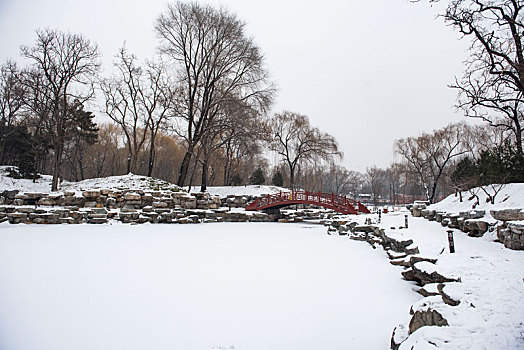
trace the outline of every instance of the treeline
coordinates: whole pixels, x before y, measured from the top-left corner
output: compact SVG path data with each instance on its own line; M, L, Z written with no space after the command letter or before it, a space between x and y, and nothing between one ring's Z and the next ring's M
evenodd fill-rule
M297 113L283 112L271 117L267 114L273 102L276 90L265 67L262 52L245 32L245 23L227 10L198 4L178 2L170 6L154 21L159 44L158 54L142 62L123 46L115 56L113 68L107 76L100 75L100 57L97 45L83 36L51 29L37 30L34 45L21 47L25 65L20 68L13 60L1 65L0 86L0 164L17 165L22 177L35 177L37 173L53 174L52 189L57 190L60 179L78 181L86 178L133 173L159 177L182 186L199 184L204 191L208 184L219 185L243 184L255 181L254 171L269 168L263 154L269 149L279 154L287 165L287 186L294 187L296 170L303 162L328 161L340 154L334 138L311 126L308 117ZM111 122L95 124L95 113L106 119Z
M465 1L451 4L443 17L464 35L472 37L471 54L463 77L452 86L460 92L458 105L468 117L485 120L483 126L469 126L463 123L454 124L433 132L397 140L395 150L400 159L386 169L371 167L364 173L349 170L337 164L342 156L336 139L311 125L307 116L289 111L268 115L276 94L260 49L245 32L245 23L228 10L192 3L177 2L167 7L154 22L159 51L148 59L141 61L124 46L115 55L112 69L103 77L100 72L100 56L97 45L83 36L51 29L37 30L34 45L21 47L23 66L7 60L0 68L0 164L17 165L21 176L34 178L37 173L53 174L52 189L56 190L61 179L77 181L87 178L134 173L157 177L184 186L200 186L203 191L209 185L273 184L287 187L354 195L365 193L377 204L385 201L399 203L420 199L432 201L450 193L490 184L522 181L523 167L522 126L523 119L524 67L521 37L510 35L513 26L522 27L521 7L509 2L499 8L482 6L483 1ZM266 158L268 154L276 158L270 163Z

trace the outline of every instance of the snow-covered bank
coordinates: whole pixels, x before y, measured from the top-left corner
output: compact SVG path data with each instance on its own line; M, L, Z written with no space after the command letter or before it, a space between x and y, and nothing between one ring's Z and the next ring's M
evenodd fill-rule
M438 311L448 322L450 326L442 327L431 326L419 328L401 345L399 349L488 349L492 350L524 349L524 307L520 304L524 297L524 252L510 250L490 239L473 238L457 230L454 230L455 253L449 253L446 228L436 222L431 222L421 218L409 218L409 229L397 229L404 224L404 212L395 212L383 216L381 225L388 236L401 240L412 239L423 257L437 259L436 265L425 262L416 263L417 267L428 272L436 271L447 277L460 279L460 283L454 282L445 284L444 291L460 303L456 306L447 305L440 296L430 296L413 305L413 311L430 309ZM409 328L406 322L404 328Z
M403 320L410 305L420 298L399 276L399 268L388 265L383 251L369 249L365 243L352 241L340 236L326 236L324 227L299 224L243 224L159 225L80 225L70 226L0 225L0 348L4 350L27 349L357 349L388 349L392 326Z
M524 208L524 183L510 183L502 186L500 190L495 197L495 201L493 204L488 201L488 197L484 191L479 188L472 189L471 192L467 191L462 191L462 202L459 197L461 196L453 194L447 197L443 200L437 203L430 205L427 209L441 210L450 213L457 213L474 209L479 210L485 210L488 214L490 210L498 210L512 208ZM490 195L494 195L494 189L488 185L485 189ZM501 185L495 185L494 187L498 190Z

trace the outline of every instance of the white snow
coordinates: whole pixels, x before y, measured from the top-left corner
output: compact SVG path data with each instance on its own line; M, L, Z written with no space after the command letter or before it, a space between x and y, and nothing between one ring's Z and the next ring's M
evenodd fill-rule
M178 187L168 182L158 179L139 175L127 174L128 175L114 176L99 178L89 179L77 182L72 182L64 181L60 183L59 190L64 191L71 191L80 192L85 190L106 189L125 189L148 190L168 190L179 191ZM0 191L5 190L18 190L22 192L28 192L51 193L51 186L52 176L48 175L42 175L35 181L28 179L16 179L6 176L8 166L0 166Z
M496 195L494 205L486 201L487 196L483 191L478 188L471 190L476 193L479 199L479 203L473 208L477 200L467 191L462 192L462 197L463 201L461 203L459 195L452 194L443 200L428 207L430 209L441 210L450 213L456 213L469 211L473 209L478 210L485 210L489 215L489 210L500 209L524 208L524 183L513 183L504 185L500 192ZM488 193L493 194L494 192L492 188L486 187Z
M434 221L430 222L422 218L409 217L409 229L393 230L386 228L401 225L404 220L404 212L395 212L390 214L382 215L382 225L386 230L386 234L403 240L412 239L419 248L421 256L439 259L436 265L426 262L420 262L415 265L429 272L435 271L447 277L454 278L460 277L462 282L447 284L444 290L451 298L462 301L458 306L453 307L440 302L438 309L449 322L450 327L422 327L409 337L407 342L402 344L401 349L434 349L487 349L491 350L524 349L524 308L521 303L524 298L524 251L513 251L490 239L482 239L469 237L464 233L454 229L455 253L451 254L448 247L447 228ZM437 344L436 348L431 343Z
M393 326L405 319L410 305L420 298L399 276L400 268L388 265L385 251L371 249L366 243L353 241L341 236L327 236L324 227L300 224L252 223L191 225L57 225L49 226L0 224L0 350L34 349L44 350L77 349L253 349L387 349Z
M224 198L230 195L237 196L260 196L266 194L273 194L281 192L288 192L288 189L276 186L262 185L248 185L244 186L211 186L207 187L207 192L213 195L221 197L219 198ZM199 192L199 187L193 187L191 192Z

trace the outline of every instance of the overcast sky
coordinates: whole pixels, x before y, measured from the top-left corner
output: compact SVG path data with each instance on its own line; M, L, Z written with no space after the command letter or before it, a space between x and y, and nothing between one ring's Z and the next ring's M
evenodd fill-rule
M274 112L288 110L308 115L313 125L335 136L344 154L342 164L350 169L363 171L370 166L388 167L393 158L393 141L398 138L417 135L465 118L453 108L457 93L446 86L462 73L462 62L466 57L467 43L436 17L439 9L425 4L412 4L405 0L325 0L321 1L275 0L256 1L240 0L210 0L206 3L225 5L247 23L247 30L265 54L268 68L279 89ZM129 50L142 59L152 57L158 42L153 31L154 21L166 7L166 0L0 0L0 61L19 58L19 45L33 45L35 38L34 29L47 27L79 33L98 43L103 59L105 74L111 69L112 58L125 40Z

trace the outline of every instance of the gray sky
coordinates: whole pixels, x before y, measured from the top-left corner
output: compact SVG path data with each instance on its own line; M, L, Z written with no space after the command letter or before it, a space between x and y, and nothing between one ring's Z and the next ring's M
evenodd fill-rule
M206 3L225 5L247 22L247 29L265 54L268 68L279 89L275 111L288 110L308 115L313 125L336 137L344 154L342 164L350 169L362 171L371 166L387 167L393 159L393 143L395 139L419 134L465 118L453 108L457 93L446 86L462 73L462 62L466 57L467 43L436 17L439 7L422 4L411 4L406 0L326 0L322 1L274 0L257 1L235 0L210 0ZM166 7L166 0L0 0L0 60L19 57L19 45L32 45L35 39L34 29L47 27L79 33L98 43L106 72L110 70L112 58L125 40L129 50L142 59L153 56L157 42L153 30L153 22Z

